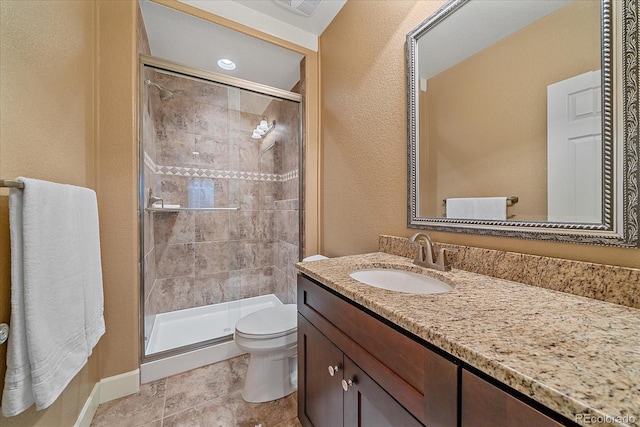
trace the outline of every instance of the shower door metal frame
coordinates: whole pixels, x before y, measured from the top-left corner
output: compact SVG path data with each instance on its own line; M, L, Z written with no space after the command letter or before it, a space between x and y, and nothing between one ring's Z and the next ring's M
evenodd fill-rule
M299 163L298 167L299 191L299 203L303 201L303 162L304 138L302 130L302 106L303 98L301 94L280 89L234 77L190 67L176 62L140 53L139 57L138 80L138 187L138 218L139 240L139 273L140 287L139 310L139 360L141 364L203 348L216 344L230 341L230 335L148 355L146 353L144 307L145 294L144 289L145 281L144 273L145 269L144 254L144 213L145 209L144 188L144 163L143 130L142 122L143 110L144 67L148 66L179 77L196 80L204 80L215 84L219 84L298 103L298 136L300 141L298 149ZM299 205L298 209L299 223L299 255L297 259L301 259L303 244L303 208Z

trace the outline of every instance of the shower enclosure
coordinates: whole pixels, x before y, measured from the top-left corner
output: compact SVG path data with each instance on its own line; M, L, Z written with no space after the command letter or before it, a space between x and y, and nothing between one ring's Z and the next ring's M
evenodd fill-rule
M232 341L235 322L249 312L279 304L295 302L295 264L300 258L300 218L301 98L299 94L181 66L151 57L141 56L139 203L140 207L141 281L142 379L147 381L236 355ZM156 369L162 360L181 365ZM182 362L174 360L181 355L187 355Z

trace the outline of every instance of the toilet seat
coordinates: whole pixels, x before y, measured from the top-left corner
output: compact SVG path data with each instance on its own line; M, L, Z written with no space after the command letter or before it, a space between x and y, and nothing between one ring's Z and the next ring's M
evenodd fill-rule
M297 328L297 308L296 304L287 304L285 305L268 308L257 311L242 318L236 323L235 330L236 335L249 339L260 340L272 339L282 337L296 332Z

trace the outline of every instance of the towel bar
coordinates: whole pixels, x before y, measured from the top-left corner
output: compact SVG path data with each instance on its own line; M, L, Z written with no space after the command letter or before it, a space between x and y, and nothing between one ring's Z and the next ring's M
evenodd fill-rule
M507 206L511 206L517 203L519 200L518 196L512 196L506 198L507 202ZM443 199L443 202L446 206L447 199Z
M0 187L8 187L15 188L24 189L24 183L10 180L0 180Z

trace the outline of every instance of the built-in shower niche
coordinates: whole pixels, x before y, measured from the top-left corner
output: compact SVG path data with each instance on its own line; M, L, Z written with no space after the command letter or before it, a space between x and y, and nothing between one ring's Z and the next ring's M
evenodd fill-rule
M156 85L144 84L141 99L141 172L142 186L141 204L145 209L141 220L142 229L144 276L142 282L145 357L168 352L174 354L176 348L231 336L238 317L264 305L295 302L295 264L299 259L300 245L299 216L300 102L267 95L233 86L167 72L145 65L142 76L173 95L162 98ZM276 127L262 138L252 138L253 131L263 118L276 121ZM163 202L149 205L149 192ZM191 323L196 317L201 320L200 328Z

